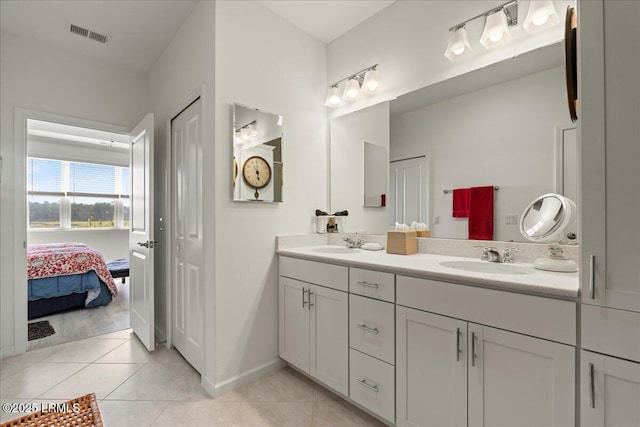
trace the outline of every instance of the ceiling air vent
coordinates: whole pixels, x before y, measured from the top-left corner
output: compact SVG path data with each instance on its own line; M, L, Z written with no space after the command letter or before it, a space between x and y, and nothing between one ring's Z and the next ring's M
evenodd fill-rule
M78 26L73 24L70 24L70 32L81 36L86 38L87 36L88 38L89 30Z
M73 24L69 24L69 31L72 33L88 39L96 41L106 45L108 45L111 39L111 37Z

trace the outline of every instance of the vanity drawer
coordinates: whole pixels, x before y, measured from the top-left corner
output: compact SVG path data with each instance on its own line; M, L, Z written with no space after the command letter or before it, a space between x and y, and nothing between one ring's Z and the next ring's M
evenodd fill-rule
M395 422L395 375L393 366L350 348L350 398L354 401L381 417L387 420L392 424Z
M576 302L483 288L397 275L397 304L408 307L495 327L571 345L576 345Z
M391 364L395 364L395 348L394 305L389 303L351 294L349 297L349 311L350 347L382 360Z
M350 268L349 291L354 294L362 295L391 302L395 302L395 279L394 274L375 271L371 270L355 268Z
M331 288L342 291L348 292L348 267L287 257L279 256L279 275L290 278Z

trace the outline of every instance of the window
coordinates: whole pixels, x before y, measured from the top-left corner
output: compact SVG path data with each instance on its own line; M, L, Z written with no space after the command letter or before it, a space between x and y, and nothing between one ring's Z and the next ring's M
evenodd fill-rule
M129 219L129 168L118 166L35 158L29 157L27 167L28 176L27 181L29 208L29 228L40 228L70 229L75 228L121 228L128 227Z

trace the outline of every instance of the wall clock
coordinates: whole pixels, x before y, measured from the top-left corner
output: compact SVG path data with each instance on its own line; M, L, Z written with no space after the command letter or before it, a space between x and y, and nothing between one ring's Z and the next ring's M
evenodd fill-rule
M252 156L245 161L242 172L245 182L256 190L254 195L257 201L259 196L258 189L262 188L269 184L272 174L270 165L265 159L259 156Z

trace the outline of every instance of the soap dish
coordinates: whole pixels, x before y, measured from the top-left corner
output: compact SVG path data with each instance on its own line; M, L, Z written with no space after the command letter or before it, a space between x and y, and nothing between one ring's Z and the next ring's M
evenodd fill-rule
M384 248L383 245L382 245L378 243L366 243L362 245L362 249L365 250L370 250L374 251L381 250Z

